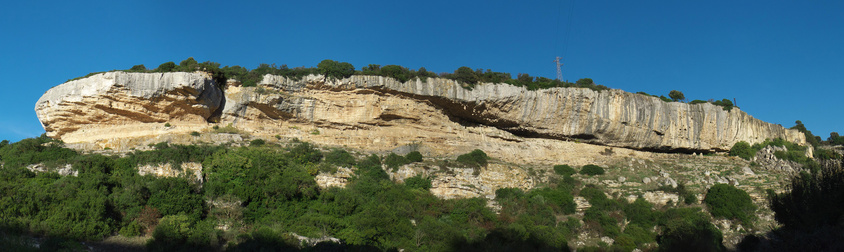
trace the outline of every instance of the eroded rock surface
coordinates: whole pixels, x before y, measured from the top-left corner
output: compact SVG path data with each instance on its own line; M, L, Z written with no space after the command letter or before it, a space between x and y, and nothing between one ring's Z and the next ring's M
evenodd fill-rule
M555 88L533 91L505 84L480 84L471 89L465 89L450 79L432 78L401 83L390 78L377 76L354 76L340 80L313 75L296 80L270 75L265 76L259 87L242 87L231 82L223 93L205 73L133 73L109 72L66 83L49 90L36 105L38 116L50 136L72 143L107 141L118 144L98 144L114 149L128 149L126 138L151 138L169 134L209 131L219 112L219 125L230 125L252 136L268 139L276 136L299 139L332 146L343 146L371 151L385 151L412 144L421 144L420 150L427 154L447 155L477 148L501 155L503 160L516 161L527 153L550 162L560 159L556 154L567 147L565 140L651 151L707 152L728 150L737 141L756 143L775 137L805 145L805 138L799 132L753 118L737 108L728 111L710 104L691 104L661 101L656 98L617 90L597 91L581 88ZM164 123L172 123L173 127L163 127Z
M86 78L70 81L50 89L36 103L35 110L38 117L46 131L48 136L60 139L70 143L79 142L88 142L106 138L119 138L142 137L154 135L151 125L157 125L161 134L166 134L166 128L161 126L166 123L181 124L206 124L221 105L223 93L209 75L201 72L191 73L178 72L174 73L129 73L117 71L97 74Z

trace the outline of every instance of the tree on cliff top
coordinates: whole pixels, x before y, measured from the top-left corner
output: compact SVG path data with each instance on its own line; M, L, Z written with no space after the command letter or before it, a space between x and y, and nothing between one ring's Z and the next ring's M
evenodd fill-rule
M789 129L795 129L803 133L804 133L807 142L813 146L817 146L819 144L820 140L818 139L819 137L814 136L803 124L800 120L798 120L794 123L797 124Z
M355 69L353 65L347 62L339 62L327 59L320 62L317 66L319 72L327 77L340 78L347 78L355 73Z
M677 90L671 90L669 93L669 97L674 101L683 101L686 99L683 93Z

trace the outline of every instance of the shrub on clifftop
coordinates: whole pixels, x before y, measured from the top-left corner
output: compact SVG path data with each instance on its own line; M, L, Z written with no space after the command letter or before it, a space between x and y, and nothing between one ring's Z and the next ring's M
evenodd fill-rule
M355 69L353 65L347 62L338 62L333 60L327 59L319 63L317 66L319 73L324 75L327 77L331 77L339 79L345 78L349 77L355 73Z

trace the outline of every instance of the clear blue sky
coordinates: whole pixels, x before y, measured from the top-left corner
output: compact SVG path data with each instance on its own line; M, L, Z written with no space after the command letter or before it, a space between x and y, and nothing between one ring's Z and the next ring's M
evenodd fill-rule
M416 69L422 66L433 72L451 72L461 66L555 78L554 56L564 56L563 78L572 81L586 77L594 79L596 83L632 92L642 91L653 94L666 94L673 89L683 91L688 99L736 99L739 106L754 117L789 127L800 119L814 134L826 139L831 131L844 132L844 101L841 97L844 83L844 1L582 1L565 0L559 1L350 1L244 1L111 1L89 2L65 1L6 1L0 14L0 72L2 76L0 138L15 141L44 133L33 111L35 102L46 90L67 80L93 72L127 68L140 63L153 68L166 61L178 62L186 58L254 68L261 62L313 67L324 58L350 62L358 69L368 64L396 64Z

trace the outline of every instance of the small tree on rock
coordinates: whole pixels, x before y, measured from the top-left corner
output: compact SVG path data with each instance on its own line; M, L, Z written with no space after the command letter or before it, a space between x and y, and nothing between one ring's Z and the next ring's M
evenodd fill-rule
M669 93L669 97L674 101L684 101L685 99L685 97L683 93L677 90L671 90Z

